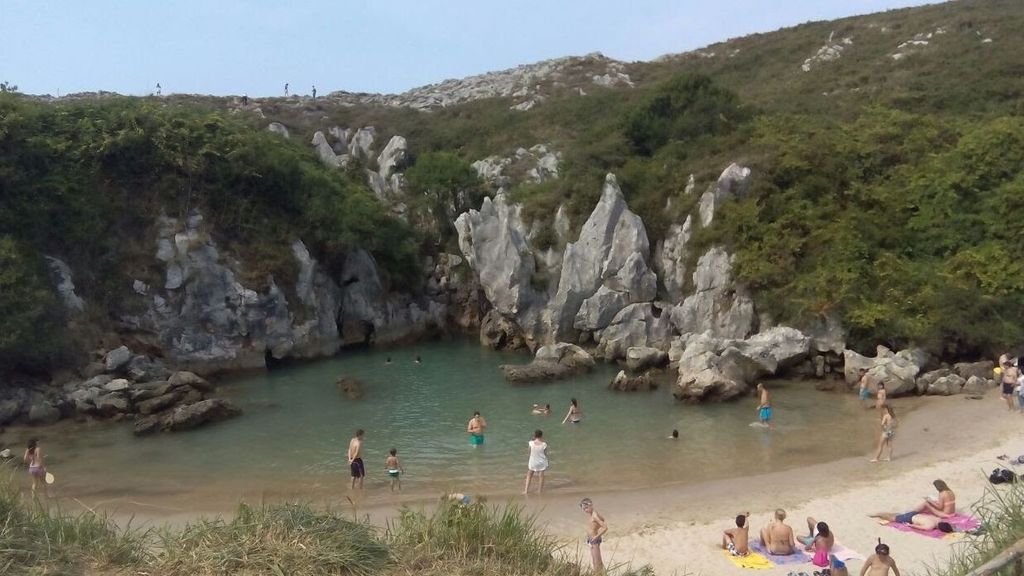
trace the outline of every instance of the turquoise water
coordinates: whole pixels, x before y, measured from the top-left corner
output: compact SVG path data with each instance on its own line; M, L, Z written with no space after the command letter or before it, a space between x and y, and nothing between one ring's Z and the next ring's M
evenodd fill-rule
M614 393L605 388L619 367L601 364L591 373L560 382L529 386L511 386L502 381L500 364L528 362L529 355L493 352L473 342L437 342L395 350L347 352L329 360L287 367L221 382L219 391L244 409L243 417L191 432L135 439L128 424L77 425L43 438L53 471L62 476L64 490L98 502L130 498L148 502L171 502L175 508L209 508L211 500L236 500L239 495L288 496L337 492L346 488L350 477L344 452L355 428L365 428L366 493L388 493L384 462L388 449L395 447L406 469L404 492L435 495L444 489L480 493L510 493L520 490L528 455L527 445L535 428L543 429L551 463L545 489L638 487L755 474L867 452L875 440L877 421L853 396L816 392L810 382L770 382L778 429L771 432L749 425L758 418L753 397L735 403L697 406L674 402L667 375L658 390L650 393ZM488 422L485 445L476 449L469 444L465 427L474 410L480 410ZM341 374L363 380L366 394L362 400L347 400L335 384ZM560 424L572 397L578 398L584 417L582 424ZM551 416L531 415L531 404L552 404ZM680 440L666 439L674 427L680 431Z

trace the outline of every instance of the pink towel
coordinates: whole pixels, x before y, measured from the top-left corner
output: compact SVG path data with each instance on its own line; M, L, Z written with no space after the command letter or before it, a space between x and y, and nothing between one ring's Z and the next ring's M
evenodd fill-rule
M954 526L958 532L963 532L977 529L980 525L980 521L976 518L959 513L943 520ZM927 531L915 529L906 524L894 522L890 522L886 525L902 532L914 533L937 539L942 539L951 535L940 531L936 529Z

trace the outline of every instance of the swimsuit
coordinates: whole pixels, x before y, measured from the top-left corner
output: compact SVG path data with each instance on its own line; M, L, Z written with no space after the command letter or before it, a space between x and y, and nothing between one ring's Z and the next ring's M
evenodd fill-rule
M760 421L769 421L772 417L772 410L771 406L765 406L760 408Z
M861 400L865 400L869 398L870 396L870 391L866 388L862 388L861 390L860 388L859 396Z
M592 538L589 536L587 536L586 541L587 544L593 546L600 546L602 542L602 538L603 537L599 536Z
M44 477L44 470L42 466L38 465L30 465L28 469L29 474L34 477Z
M484 444L484 434L475 434L471 433L469 439L470 444L475 446Z
M898 523L907 524L912 524L913 517L916 515L916 512L907 512L909 513L900 514L896 515L894 521Z
M727 550L729 551L731 555L738 557L743 557L747 556L750 552L744 553L738 553L733 542L729 542L727 546Z
M1009 395L1013 394L1014 383L1007 383L1003 382L1002 385L1002 395Z
M388 471L388 475L393 479L397 479L399 478L400 470L396 469L389 469Z
M365 471L363 461L361 458L354 458L350 465L351 475L354 478L361 478L365 476Z

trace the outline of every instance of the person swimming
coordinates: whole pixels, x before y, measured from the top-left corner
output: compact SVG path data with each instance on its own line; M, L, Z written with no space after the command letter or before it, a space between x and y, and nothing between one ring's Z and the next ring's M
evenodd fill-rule
M679 438L679 433L677 429L673 429L671 434L666 438L675 440Z
M568 421L572 423L577 424L581 422L582 418L582 413L579 408L578 403L576 398L571 398L571 404L568 412L563 420L562 425Z
M533 414L541 414L539 415L549 414L551 410L550 404L541 405L539 404L533 404L532 410L531 410Z

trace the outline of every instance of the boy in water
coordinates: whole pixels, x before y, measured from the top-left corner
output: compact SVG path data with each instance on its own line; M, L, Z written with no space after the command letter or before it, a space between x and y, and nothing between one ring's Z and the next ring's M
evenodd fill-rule
M404 470L397 456L397 450L393 448L389 450L389 455L386 459L385 466L391 481L391 491L395 491L396 484L399 491L401 491L400 474L404 474Z
M759 417L761 425L773 429L774 426L772 422L773 411L772 408L767 390L762 383L757 383L757 389L760 399L758 409Z
M894 560L889 555L890 551L888 545L881 543L879 538L879 543L875 548L875 554L869 557L862 568L859 576L888 576L890 568L895 576L901 576Z
M586 531L587 534L586 541L590 549L593 567L594 574L604 574L604 569L603 560L601 554L600 546L608 528L607 524L602 516L594 509L592 501L588 498L583 498L580 503L581 510L588 516Z
M730 552L733 556L744 557L749 554L748 540L749 538L749 524L746 522L750 512L735 517L736 528L727 529L723 533L722 547Z

